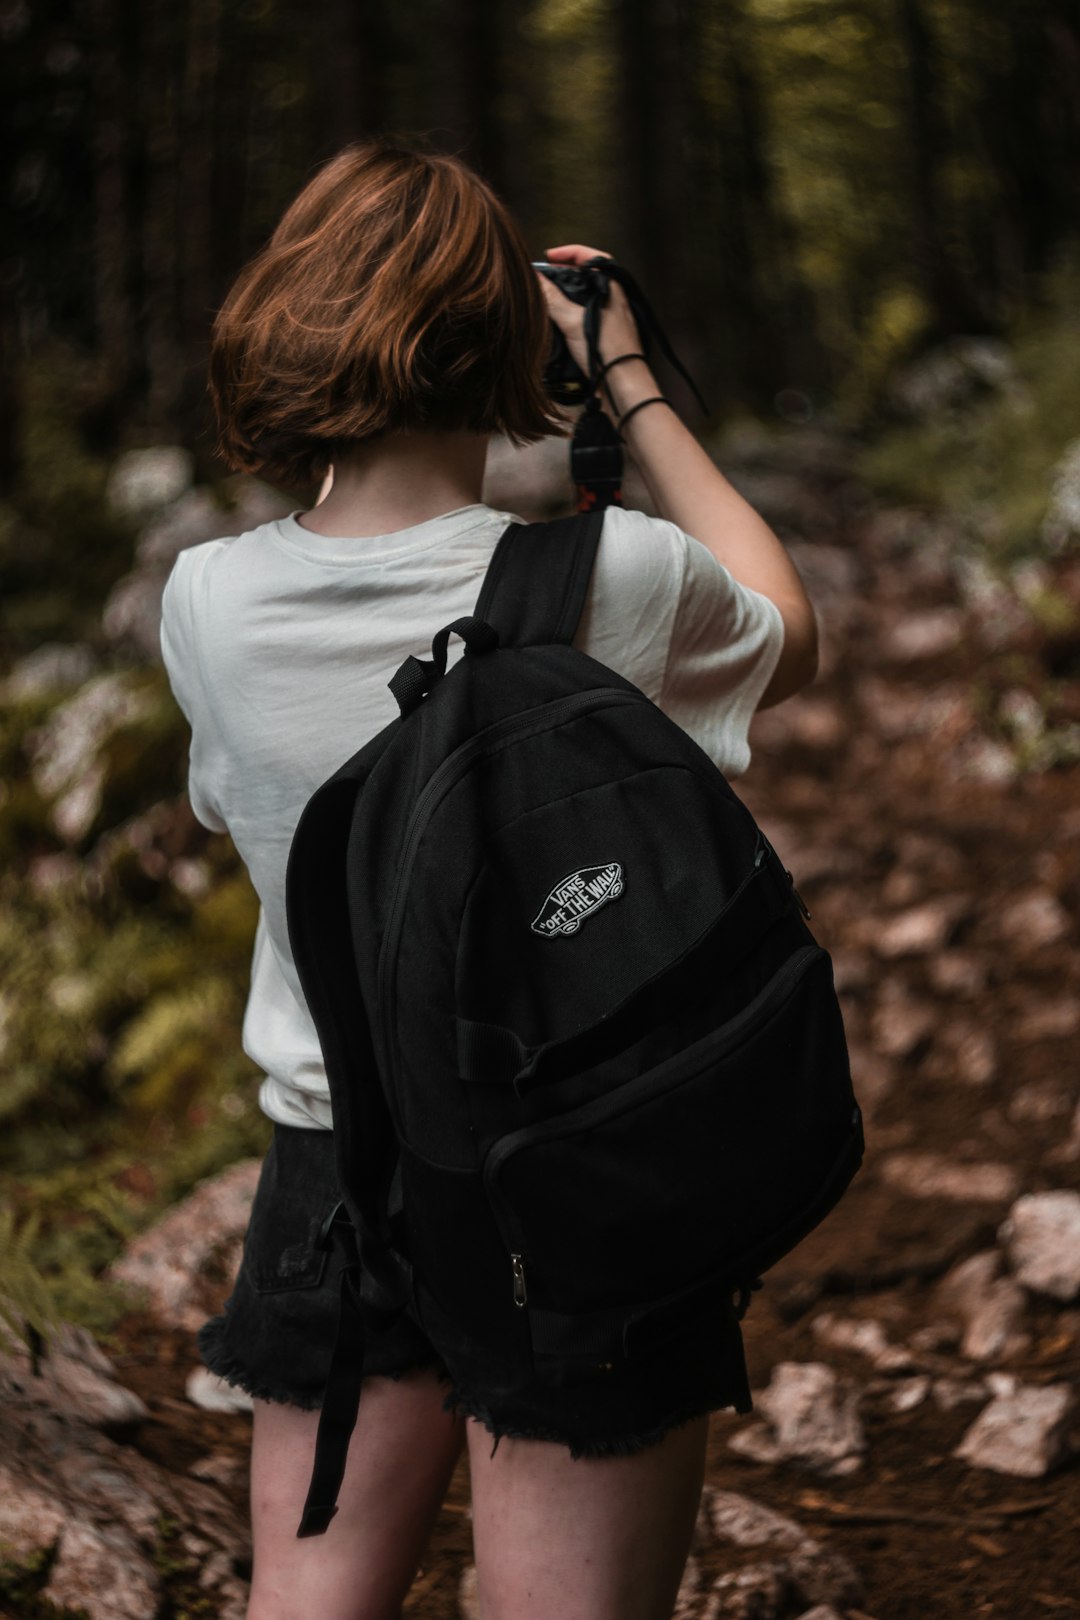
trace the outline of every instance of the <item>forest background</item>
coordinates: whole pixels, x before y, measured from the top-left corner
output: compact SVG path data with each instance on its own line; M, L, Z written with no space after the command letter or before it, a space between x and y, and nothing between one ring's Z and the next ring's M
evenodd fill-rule
M1047 518L1063 458L1080 433L1076 354L1080 261L1080 11L1074 0L415 0L325 0L315 8L286 0L59 0L0 3L0 677L0 1291L13 1322L45 1327L57 1314L105 1327L120 1304L100 1274L130 1236L202 1176L266 1141L239 1035L256 904L230 845L194 824L182 796L187 735L158 667L102 613L147 533L148 514L115 477L122 456L161 445L187 451L200 499L226 514L252 499L215 461L204 393L208 326L229 282L318 163L349 139L379 131L462 153L492 181L519 218L536 258L549 243L583 240L603 246L635 271L713 409L706 421L672 384L690 422L723 462L724 434L749 422L765 437L812 431L845 441L873 491L950 514L1001 577L1064 543ZM1072 757L1069 731L1040 767Z

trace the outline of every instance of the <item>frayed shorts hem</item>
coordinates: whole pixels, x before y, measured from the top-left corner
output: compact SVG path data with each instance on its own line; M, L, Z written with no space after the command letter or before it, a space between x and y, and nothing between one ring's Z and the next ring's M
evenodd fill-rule
M542 1441L566 1447L573 1460L599 1460L637 1455L661 1443L669 1434L714 1411L736 1407L736 1401L722 1399L696 1400L675 1411L658 1424L640 1433L613 1436L579 1437L548 1426L518 1426L498 1422L483 1402L467 1395L455 1386L444 1401L444 1410L478 1421L493 1438L492 1457L503 1439Z
M323 1391L300 1390L267 1380L254 1374L239 1357L229 1352L224 1342L228 1318L220 1316L208 1321L199 1332L197 1340L201 1359L209 1371L231 1386L241 1390L253 1399L306 1411L319 1411L323 1403ZM436 1358L428 1357L414 1360L400 1366L366 1373L365 1377L388 1377L396 1382L415 1374L434 1372L441 1383L449 1383L444 1368Z

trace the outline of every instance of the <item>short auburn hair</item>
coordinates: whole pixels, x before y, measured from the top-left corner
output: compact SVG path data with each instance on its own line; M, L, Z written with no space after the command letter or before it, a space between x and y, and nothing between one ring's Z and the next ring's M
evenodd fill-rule
M218 426L218 451L228 465L296 488L313 482L360 442L407 429L465 429L480 433L502 432L516 445L568 430L541 384L551 332L543 296L520 230L490 186L458 157L369 141L348 146L321 168L292 203L267 244L240 273L214 323L209 364L209 387Z

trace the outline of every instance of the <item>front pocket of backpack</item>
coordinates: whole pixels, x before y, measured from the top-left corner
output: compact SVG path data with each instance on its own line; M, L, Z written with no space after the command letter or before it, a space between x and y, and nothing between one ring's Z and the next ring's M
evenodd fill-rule
M818 1197L827 1171L851 1139L853 1106L842 1020L832 985L832 961L823 947L803 946L776 973L747 1007L676 1056L581 1107L496 1141L485 1161L485 1186L509 1252L520 1257L528 1300L543 1309L566 1312L629 1308L689 1289L709 1278L742 1280L739 1266Z

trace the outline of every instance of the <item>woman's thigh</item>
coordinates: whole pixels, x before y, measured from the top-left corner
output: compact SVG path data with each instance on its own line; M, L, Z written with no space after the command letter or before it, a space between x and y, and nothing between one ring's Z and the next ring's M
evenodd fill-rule
M567 1447L543 1441L502 1438L492 1455L492 1436L473 1419L468 1424L475 1546L482 1620L638 1620L669 1620L690 1545L702 1487L708 1420L705 1416L669 1431L662 1441L629 1457L572 1459Z
M254 1567L249 1620L293 1620L308 1613L322 1620L396 1620L428 1539L464 1439L464 1422L443 1411L445 1387L432 1372L419 1372L395 1380L384 1376L366 1379L336 1514L325 1535L297 1540L296 1533L310 1477L319 1412L256 1400L251 1469L251 1494Z

